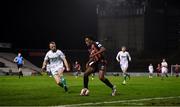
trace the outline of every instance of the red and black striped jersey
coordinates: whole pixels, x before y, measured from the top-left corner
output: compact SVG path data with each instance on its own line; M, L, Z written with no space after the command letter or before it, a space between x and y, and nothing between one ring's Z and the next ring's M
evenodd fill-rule
M89 53L90 55L94 54L100 50L102 48L100 47L104 47L98 42L93 42L88 48ZM104 57L103 53L102 53L95 55L93 58L93 60L98 61L104 59Z

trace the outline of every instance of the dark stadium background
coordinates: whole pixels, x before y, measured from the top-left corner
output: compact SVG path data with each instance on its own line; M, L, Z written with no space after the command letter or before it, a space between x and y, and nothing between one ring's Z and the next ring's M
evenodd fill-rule
M82 35L87 34L91 34L96 35L97 31L96 24L96 9L95 0L5 0L1 5L1 23L2 29L0 42L8 42L12 43L14 48L20 48L43 49L47 48L48 42L53 40L57 42L58 46L63 49L80 49L84 48Z
M84 34L89 34L96 38L101 38L101 42L105 45L109 53L107 53L109 62L111 62L110 68L115 69L119 69L118 63L115 61L115 57L120 46L117 42L124 42L124 40L117 40L118 33L114 32L118 27L111 27L104 19L111 21L117 19L130 20L126 25L125 21L123 24L131 28L126 31L121 31L129 35L130 34L137 36L138 32L139 31L144 33L140 35L143 37L143 50L137 51L133 46L133 39L128 41L128 47L133 59L132 66L131 64L130 69L134 69L138 68L142 70L146 66L151 62L154 64L161 62L162 58L167 58L169 63L179 63L178 56L180 48L180 7L178 0L109 0L5 0L1 2L0 10L1 8L1 35L0 42L11 43L13 47L8 51L17 53L18 51L22 52L24 56L35 64L41 66L44 55L48 48L48 44L51 40L57 42L58 47L64 51L72 63L76 60L79 60L83 63L85 63L87 59L87 52L84 50L86 49L83 38ZM146 11L140 15L120 16L116 15L106 14L108 16L97 15L97 7L103 10L103 7L114 6L119 1L124 1L131 4L132 6L127 9L134 9L134 6L143 5L137 3L145 2L146 7ZM145 20L140 22L140 24L144 25L143 29L135 27L139 22L132 23L133 20L140 17ZM137 45L141 41L137 40ZM104 10L108 13L108 9ZM108 4L109 1L113 4ZM120 35L125 37L126 39L125 35ZM5 51L2 48L1 51ZM136 29L141 29L137 31ZM113 23L114 25L117 23ZM107 36L104 38L102 37Z

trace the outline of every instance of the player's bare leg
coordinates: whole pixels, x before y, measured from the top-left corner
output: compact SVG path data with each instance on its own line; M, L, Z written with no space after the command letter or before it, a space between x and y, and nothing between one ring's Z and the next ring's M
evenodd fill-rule
M62 87L63 87L63 85L60 80L60 76L57 74L53 76L55 80L56 84Z
M164 74L161 74L161 80L165 79L164 78Z
M126 84L127 76L130 80L130 76L127 72L127 68L124 68L123 70L122 68L123 74L124 79L122 84L125 85Z
M165 76L168 77L168 73L165 73Z
M61 87L65 89L63 83L62 83L59 75L54 75L54 78L58 86L59 85ZM65 91L67 91L66 89Z
M83 80L84 85L85 86L83 87L88 89L89 75L93 72L93 68L91 67L87 67L87 68L84 74L83 78L84 82Z
M110 95L115 96L116 90L116 86L113 86L110 81L106 78L104 77L105 73L104 75L105 71L105 69L101 69L103 70L99 70L99 79L109 87L112 89L112 94Z
M128 68L125 69L126 77L128 77L128 79L130 79L130 75L127 71Z
M92 73L91 78L93 81L94 79L95 73Z
M163 71L161 74L161 80L164 80L165 73Z
M18 72L19 78L19 80L21 75L20 71L20 67L18 70L19 74Z
M64 69L60 69L58 73L59 77L60 77L60 81L63 85L63 87L66 93L68 91L67 84L66 85L66 80L63 75Z
M59 71L58 74L54 75L54 78L57 84L58 85L63 88L64 88L65 92L67 92L68 91L66 83L66 81L63 76L63 71Z
M125 85L126 83L126 73L127 72L123 71L123 77L124 79L122 84Z
M176 77L179 77L179 73L177 71L176 73Z
M21 75L23 77L22 69L20 68L18 69L19 75L19 79Z
M94 70L93 67L89 66L87 62L86 66L86 69L83 75L83 88L80 93L81 96L84 96L86 92L84 91L86 90L90 91L88 90L89 76Z

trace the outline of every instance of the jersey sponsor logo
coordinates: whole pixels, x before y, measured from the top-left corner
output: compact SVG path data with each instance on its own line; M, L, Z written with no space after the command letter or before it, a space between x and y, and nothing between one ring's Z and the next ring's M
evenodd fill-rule
M50 58L50 62L58 62L59 58L60 57L53 57L55 58Z

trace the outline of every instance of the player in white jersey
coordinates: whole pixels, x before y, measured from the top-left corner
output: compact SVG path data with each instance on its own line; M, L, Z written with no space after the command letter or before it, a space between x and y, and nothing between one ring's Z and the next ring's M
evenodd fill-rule
M148 67L149 73L149 78L152 78L154 69L152 64L151 63Z
M168 77L167 72L168 74L168 65L165 59L164 58L161 64L161 69L162 75L161 73L162 80L164 77L164 76Z
M121 51L119 51L116 57L116 59L120 64L121 69L123 73L124 79L122 84L125 85L126 83L126 78L128 77L130 80L130 76L127 72L128 66L128 62L132 60L131 59L129 52L126 51L126 47L124 46L122 46Z
M63 88L64 88L65 92L69 91L68 90L66 83L66 81L64 77L63 78L63 73L65 69L66 68L67 72L68 71L70 70L66 59L65 56L61 50L56 49L56 45L55 42L50 42L49 45L50 50L47 53L44 59L44 61L42 67L43 71L45 69L48 63L49 63L49 68L57 84ZM64 64L65 66L65 67L64 69Z

